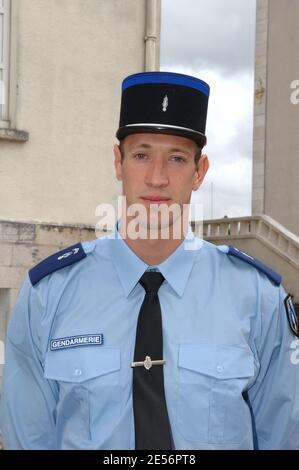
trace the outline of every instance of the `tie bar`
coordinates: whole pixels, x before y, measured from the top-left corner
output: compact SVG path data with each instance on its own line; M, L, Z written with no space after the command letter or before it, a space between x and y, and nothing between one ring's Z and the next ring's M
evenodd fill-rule
M146 356L145 361L141 362L132 362L131 365L132 368L145 366L143 367L148 370L154 365L164 365L166 361L164 360L158 360L152 361L150 357L148 356Z

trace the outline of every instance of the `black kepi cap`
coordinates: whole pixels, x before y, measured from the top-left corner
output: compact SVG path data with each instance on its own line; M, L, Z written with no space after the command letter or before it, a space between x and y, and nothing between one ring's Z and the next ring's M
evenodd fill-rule
M158 133L182 136L193 140L202 148L206 143L205 130L209 95L210 91L209 85L200 79L187 75L169 72L145 72L128 76L122 83L122 95L119 128L115 136L120 140L130 134L137 133Z

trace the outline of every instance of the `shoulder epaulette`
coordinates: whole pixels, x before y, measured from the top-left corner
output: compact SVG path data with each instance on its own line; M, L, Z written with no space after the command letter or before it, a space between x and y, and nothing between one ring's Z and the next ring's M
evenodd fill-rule
M281 275L274 271L266 265L259 260L247 254L232 246L229 246L228 249L227 254L231 256L234 256L244 261L253 266L263 273L274 282L275 285L279 286L281 283L282 278Z
M40 262L35 266L29 270L29 275L31 282L33 286L38 283L41 279L50 274L58 270L71 265L81 260L87 256L80 242L50 256Z

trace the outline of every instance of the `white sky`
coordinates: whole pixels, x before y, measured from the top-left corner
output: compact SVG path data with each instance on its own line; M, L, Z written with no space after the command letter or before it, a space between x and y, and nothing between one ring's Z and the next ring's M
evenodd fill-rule
M202 202L205 219L213 218L246 216L251 214L252 139L253 117L254 68L255 14L255 0L162 0L161 57L160 70L189 74L205 80L211 88L206 132L209 144L204 148L210 159L210 169L203 185L193 196L193 202Z

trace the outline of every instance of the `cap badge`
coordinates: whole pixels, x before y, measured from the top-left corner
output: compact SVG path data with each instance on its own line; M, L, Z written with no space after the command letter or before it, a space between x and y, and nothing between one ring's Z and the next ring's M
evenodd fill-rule
M166 112L167 111L168 103L168 97L166 94L163 100L162 106L163 112Z

